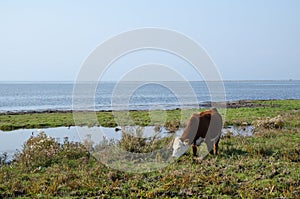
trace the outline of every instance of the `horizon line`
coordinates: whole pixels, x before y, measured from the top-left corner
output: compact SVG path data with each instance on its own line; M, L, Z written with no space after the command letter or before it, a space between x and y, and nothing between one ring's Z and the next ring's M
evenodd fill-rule
M189 82L232 82L237 81L235 82L241 81L239 82L248 81L290 81L300 81L300 79L268 79L264 80L260 79L226 79L224 80L186 80ZM0 80L0 83L60 83L75 83L75 81L73 80L7 80L9 81L3 80L5 81ZM184 82L182 81L170 80L166 80L162 81L152 80L154 81L144 81L147 82ZM103 80L100 82L117 82L120 80ZM127 81L123 81L126 82L144 82L142 81L129 80ZM78 81L80 82L84 82L96 82L94 81Z

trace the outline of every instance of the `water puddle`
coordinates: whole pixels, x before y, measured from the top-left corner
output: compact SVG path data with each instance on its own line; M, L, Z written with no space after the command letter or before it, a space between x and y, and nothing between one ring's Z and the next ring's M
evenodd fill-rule
M45 132L47 136L54 138L58 142L62 144L67 137L69 141L76 142L81 142L86 139L92 140L94 144L100 143L103 139L112 140L112 139L116 141L121 139L122 135L122 132L120 128L94 127L78 127L73 126L69 127L63 127L40 129L22 129L11 131L0 131L0 155L5 153L10 160L16 152L22 150L22 147L25 141L29 139L31 136L35 136L41 131ZM141 137L148 138L155 136L159 138L170 136L179 136L183 133L183 129L178 129L175 133L169 133L165 128L161 128L158 130L153 126L148 126L146 127L125 127L125 132L137 132L138 130L143 133L141 133ZM253 126L244 126L238 127L230 126L222 130L224 136L228 135L237 136L253 136Z
M221 131L223 131L223 136L229 136L227 135L232 136L230 135L235 136L253 136L254 128L254 127L250 125L251 126L229 126Z

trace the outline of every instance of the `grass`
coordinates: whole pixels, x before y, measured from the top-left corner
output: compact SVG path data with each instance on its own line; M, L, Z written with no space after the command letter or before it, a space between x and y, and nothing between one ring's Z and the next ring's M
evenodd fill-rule
M191 151L163 169L147 173L138 174L122 172L108 168L83 151L66 157L70 152L64 147L57 151L57 155L42 160L37 156L25 164L25 160L20 159L9 165L1 165L0 170L0 197L19 197L23 196L32 197L92 197L98 196L103 197L140 197L147 198L160 197L164 198L173 197L205 197L209 196L222 197L251 198L296 197L300 192L300 180L299 166L300 144L299 131L285 130L266 130L254 137L234 137L223 139L220 145L220 152L218 156L209 155L202 161L193 159ZM78 151L77 146L73 146L73 151Z
M175 121L181 121L179 125L181 126L185 126L186 122L190 117L191 113L203 110L204 109L196 110L187 110L171 110L163 111L159 110L149 111L113 112L96 112L97 120L91 119L83 119L75 124L88 126L100 125L106 127L114 127L118 124L122 124L126 123L128 126L129 120L133 124L141 126L156 125L167 125ZM55 112L53 113L39 113L17 114L0 114L0 130L9 131L23 128L27 129L32 128L42 128L66 126L73 126L75 125L72 112ZM272 100L268 101L255 101L252 103L265 104L265 107L252 107L233 109L226 109L225 125L239 125L244 122L251 124L252 121L262 117L273 117L279 114L284 114L291 111L300 109L300 100ZM89 117L89 113L82 113L80 117ZM295 123L290 125L299 125L299 121L295 121ZM224 112L221 108L220 112Z
M184 155L161 169L144 173L129 173L112 169L99 161L80 144L72 143L67 140L60 146L55 140L46 137L42 134L31 138L25 143L23 149L12 163L6 164L1 160L0 173L0 198L15 197L42 198L51 198L55 197L64 198L93 197L106 198L206 198L212 197L219 198L274 198L278 197L297 198L300 194L300 122L299 100L286 100L282 101L261 101L255 103L267 103L267 107L227 109L226 124L239 124L243 122L250 123L258 118L273 117L282 113L285 122L284 129L271 129L259 128L253 137L225 137L221 139L219 146L219 156L208 155L202 160L193 158L191 149ZM118 144L122 149L137 152L148 152L155 143L155 147L160 147L168 142L154 142L153 143L127 136ZM170 119L180 119L177 115L179 110L175 110L168 113ZM132 167L139 167L139 162L130 162ZM136 111L136 117L141 116ZM105 112L107 119L109 114ZM144 114L142 118L148 116Z

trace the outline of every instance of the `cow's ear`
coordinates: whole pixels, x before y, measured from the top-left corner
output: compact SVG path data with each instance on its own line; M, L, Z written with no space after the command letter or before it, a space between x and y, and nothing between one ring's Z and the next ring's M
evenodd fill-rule
M185 139L183 143L185 145L189 145L189 139Z

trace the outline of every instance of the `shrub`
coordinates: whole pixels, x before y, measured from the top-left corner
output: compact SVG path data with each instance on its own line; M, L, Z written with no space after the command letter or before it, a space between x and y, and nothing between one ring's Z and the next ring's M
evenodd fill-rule
M174 133L179 129L180 125L180 121L176 119L173 120L165 122L164 126L169 132Z
M37 168L46 167L58 162L67 161L71 159L78 159L84 157L89 157L89 153L83 145L79 143L69 142L67 137L62 145L53 138L47 136L44 132L40 132L36 137L32 136L23 144L23 148L21 152L17 155L16 159L18 163L26 169L33 169Z
M59 145L53 138L47 137L46 133L40 132L36 137L32 136L23 144L23 148L20 154L19 155L18 159L20 163L28 168L32 168L39 167L39 166L46 167L50 165L52 163L56 161L60 146Z
M70 142L67 137L66 137L64 141L63 145L61 145L59 152L59 158L62 160L77 159L85 157L90 157L89 151L88 150L85 145L78 142Z
M127 129L122 131L122 137L120 141L118 143L119 147L126 151L134 153L147 153L152 152L155 150L160 149L166 145L168 145L171 140L172 139L168 137L162 138L158 138L157 133L155 136L147 138L143 137L143 130L142 126L137 128L133 128Z

